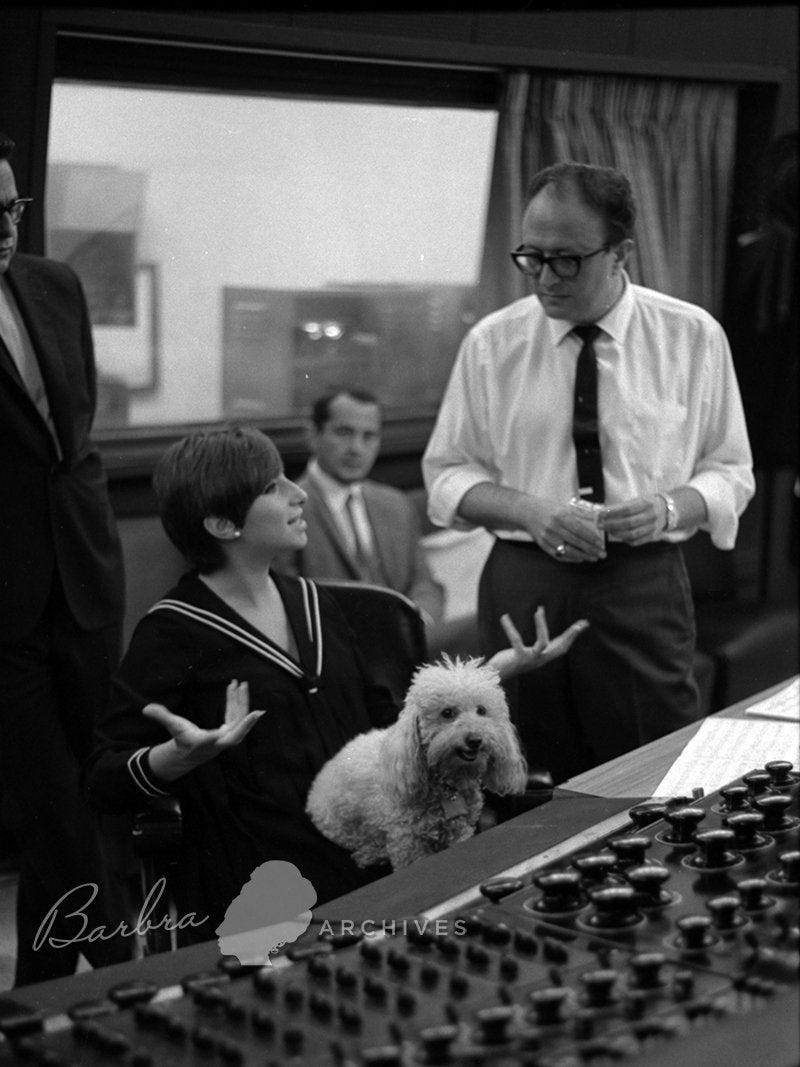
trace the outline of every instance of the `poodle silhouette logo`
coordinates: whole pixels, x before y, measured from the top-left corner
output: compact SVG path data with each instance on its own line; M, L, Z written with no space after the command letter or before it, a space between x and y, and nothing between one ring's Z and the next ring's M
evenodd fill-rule
M312 918L311 907L316 903L317 895L310 881L303 877L295 865L284 860L270 860L255 869L239 894L227 908L224 919L216 931L220 951L223 955L236 957L241 965L272 965L269 957L285 944L294 942L307 930Z

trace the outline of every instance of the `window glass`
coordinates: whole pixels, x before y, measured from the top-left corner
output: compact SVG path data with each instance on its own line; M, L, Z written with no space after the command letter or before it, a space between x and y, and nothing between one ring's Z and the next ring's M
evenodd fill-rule
M46 208L47 253L72 264L83 281L90 307L101 385L97 429L236 418L275 419L307 414L309 401L326 388L344 383L374 389L389 407L421 409L438 402L463 332L474 320L472 302L480 264L497 115L490 109L438 108L127 87L59 80L53 85Z

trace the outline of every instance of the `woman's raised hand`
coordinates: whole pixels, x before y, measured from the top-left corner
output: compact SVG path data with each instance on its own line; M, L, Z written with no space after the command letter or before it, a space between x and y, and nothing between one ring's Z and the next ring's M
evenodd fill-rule
M498 671L503 680L518 674L541 666L565 654L579 635L590 625L586 619L578 620L559 635L551 640L549 634L544 608L540 606L536 609L535 616L536 639L533 645L525 645L519 633L508 614L504 614L500 620L511 646L496 653L487 662Z
M227 687L224 720L220 726L213 729L204 729L189 720L170 711L163 705L152 703L143 707L143 714L160 723L169 733L174 743L174 753L179 763L172 767L170 759L162 766L152 766L155 772L167 778L172 778L213 758L223 751L240 743L265 712L261 710L249 711L249 687L247 681L232 680ZM153 749L150 762L161 764L167 753L163 753L155 762L152 758Z

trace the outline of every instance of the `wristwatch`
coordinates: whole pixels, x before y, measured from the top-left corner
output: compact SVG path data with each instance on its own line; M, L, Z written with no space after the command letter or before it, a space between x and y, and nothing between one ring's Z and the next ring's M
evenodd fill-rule
M663 499L666 509L666 517L663 532L672 532L677 528L678 522L678 514L674 499L668 493L659 492L658 495Z

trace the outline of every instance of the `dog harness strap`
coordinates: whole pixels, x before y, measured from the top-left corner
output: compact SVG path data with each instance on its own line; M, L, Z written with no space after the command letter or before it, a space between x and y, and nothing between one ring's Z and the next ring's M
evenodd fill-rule
M305 677L303 670L289 657L279 649L214 613L175 599L168 598L159 601L150 608L147 615L158 611L168 611L183 615L220 632L243 645L251 651L269 660L300 680ZM318 662L321 663L321 633L318 645ZM315 687L308 692L316 692Z
M451 819L466 815L469 810L465 800L459 793L452 797L443 797L441 800L441 806L445 818Z

